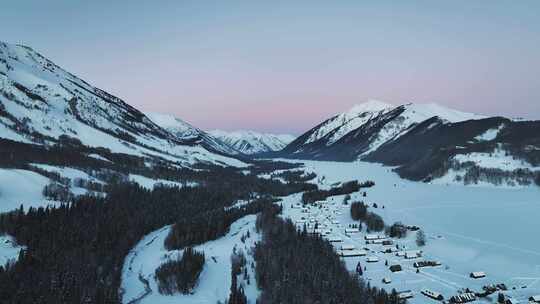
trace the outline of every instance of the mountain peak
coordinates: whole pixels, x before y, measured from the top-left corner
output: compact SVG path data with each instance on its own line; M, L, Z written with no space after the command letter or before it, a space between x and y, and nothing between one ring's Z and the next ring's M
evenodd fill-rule
M404 105L405 109L410 112L416 114L413 116L419 116L417 120L420 121L436 116L444 120L451 122L457 122L469 120L474 119L482 119L487 117L480 115L472 113L464 112L446 107L435 103L415 104L417 103L409 103Z
M377 100L372 99L365 102L358 104L354 105L347 113L353 114L357 114L367 112L376 112L390 108L394 107L393 105Z

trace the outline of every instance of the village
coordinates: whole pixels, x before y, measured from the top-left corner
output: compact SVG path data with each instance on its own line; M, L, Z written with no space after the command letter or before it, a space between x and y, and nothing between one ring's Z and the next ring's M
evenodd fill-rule
M284 215L290 218L298 228L327 239L334 247L336 252L342 259L349 270L356 273L369 284L389 291L396 290L399 298L410 303L459 303L482 302L513 304L521 303L535 304L540 303L540 292L528 289L526 285L509 284L489 277L489 269L478 269L472 264L468 273L457 273L440 257L431 254L422 246L418 246L415 233L421 228L414 226L407 226L407 236L403 238L389 237L384 231L376 232L368 232L366 227L351 218L351 200L364 200L374 214L385 206L368 201L365 193L354 193L352 197L343 195L332 196L312 204L302 204L298 198L288 197L283 200ZM444 237L429 235L426 242L444 242Z

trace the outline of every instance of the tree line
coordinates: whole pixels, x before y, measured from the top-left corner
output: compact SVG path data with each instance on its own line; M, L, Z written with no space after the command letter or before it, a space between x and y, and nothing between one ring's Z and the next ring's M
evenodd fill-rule
M302 204L311 204L317 201L321 201L331 196L344 195L353 193L358 191L362 188L367 188L371 187L375 185L375 183L371 181L367 181L362 183L358 183L358 181L354 180L352 181L346 182L337 187L334 187L328 190L315 189L313 190L304 192L302 196Z
M395 291L389 294L384 291L366 285L356 274L352 275L347 270L344 264L335 253L330 243L320 237L311 235L305 231L298 231L294 224L289 220L284 220L277 216L282 208L275 206L266 209L258 216L256 226L263 234L261 242L257 243L254 252L256 263L256 271L257 285L262 291L258 300L259 304L274 303L285 303L296 304L319 303L323 304L338 303L373 303L378 304L399 302Z
M191 218L185 218L174 224L166 238L164 243L166 248L169 250L181 249L187 246L192 246L204 243L211 240L214 240L225 235L229 230L230 226L239 219L249 214L255 214L261 211L265 205L272 204L273 200L269 198L259 198L248 204L238 207L223 209L211 210L197 215Z
M158 291L162 294L171 295L177 292L188 294L195 286L205 263L205 257L204 252L199 252L190 247L189 247L184 250L181 259L180 256L167 261L158 267L155 271L155 276L158 287Z
M350 210L351 218L356 221L360 221L362 223L366 225L367 231L381 231L385 229L385 224L383 219L379 215L374 213L367 210L367 206L362 202L353 202L350 206Z

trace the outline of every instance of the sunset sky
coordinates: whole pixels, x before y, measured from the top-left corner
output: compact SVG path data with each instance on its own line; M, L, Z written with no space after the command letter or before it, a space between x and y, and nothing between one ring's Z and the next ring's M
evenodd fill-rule
M0 40L29 45L64 68L142 110L173 114L203 129L251 129L261 131L299 134L328 117L367 99L379 99L395 104L410 102L433 102L460 110L485 114L540 119L540 1L473 1L467 0L435 1L185 1L31 1L17 0L0 8Z

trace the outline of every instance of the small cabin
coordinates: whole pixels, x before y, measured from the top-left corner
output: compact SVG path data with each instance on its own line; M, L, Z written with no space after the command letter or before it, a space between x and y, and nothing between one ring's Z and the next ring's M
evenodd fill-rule
M421 291L422 294L430 298L440 301L444 300L444 296L440 293L433 291L432 291L428 289L425 289Z
M419 262L414 262L413 266L416 268L428 267L432 267L441 266L441 263L437 261L417 261Z
M341 250L354 250L356 247L354 245L350 244L344 244L342 245L341 246Z
M476 300L476 295L473 293L464 293L454 296L453 295L450 299L450 303L464 303L471 302Z
M354 257L363 256L367 255L367 252L362 250L343 250L338 254L342 257Z
M485 272L479 271L475 272L471 272L470 274L470 277L474 279L478 279L486 277L486 276Z
M381 253L392 253L397 251L398 250L393 247L389 248L385 248L382 252L381 250Z
M414 297L414 293L410 290L406 290L398 293L398 299L403 300L407 299L412 298Z
M392 281L390 278L386 277L382 279L382 282L385 284L390 284Z
M379 262L379 258L375 256L371 256L367 258L366 261L366 262L370 263L374 263Z
M386 237L375 234L367 234L369 235L365 235L364 239L367 241L371 241L383 239Z
M346 234L357 233L359 233L359 229L357 228L346 228L345 231Z
M343 240L341 238L337 237L330 237L329 236L328 241L332 243L342 242Z
M392 265L389 267L390 271L394 272L398 272L402 271L402 269L401 265L397 264L396 265Z
M530 302L536 303L540 303L540 295L535 295L537 296L531 296L529 299Z
M421 253L420 252L408 251L410 252L405 252L404 258L407 259L415 259L421 257Z

